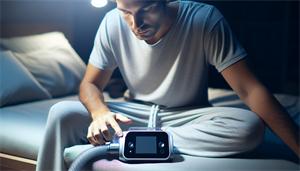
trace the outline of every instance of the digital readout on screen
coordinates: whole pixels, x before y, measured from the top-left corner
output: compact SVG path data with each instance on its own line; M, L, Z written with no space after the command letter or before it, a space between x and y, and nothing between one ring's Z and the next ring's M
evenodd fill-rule
M136 139L136 153L139 154L156 154L157 152L157 143L156 136L137 136Z

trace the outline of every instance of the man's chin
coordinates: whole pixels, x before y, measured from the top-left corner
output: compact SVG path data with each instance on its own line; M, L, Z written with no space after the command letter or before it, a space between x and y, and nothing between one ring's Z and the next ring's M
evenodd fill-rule
M141 40L145 40L146 41L152 39L154 36L146 34L144 35L137 34L133 32L138 39Z
M136 36L139 40L143 40L146 41L151 39L151 37L145 36L136 35Z

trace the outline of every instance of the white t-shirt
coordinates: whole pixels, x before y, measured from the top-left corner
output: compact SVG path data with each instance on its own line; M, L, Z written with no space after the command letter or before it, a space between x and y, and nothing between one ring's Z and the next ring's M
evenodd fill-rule
M208 82L208 66L213 64L220 73L223 70L245 57L246 53L232 33L228 24L223 16L215 7L203 3L195 2L181 1L180 3L177 17L173 25L160 41L153 45L149 45L143 40L139 40L132 32L127 24L120 15L119 10L114 9L106 14L100 26L96 35L93 49L89 61L94 66L102 70L113 70L118 66L130 93L130 97L133 99L150 102L168 107L199 106L209 106L207 94Z

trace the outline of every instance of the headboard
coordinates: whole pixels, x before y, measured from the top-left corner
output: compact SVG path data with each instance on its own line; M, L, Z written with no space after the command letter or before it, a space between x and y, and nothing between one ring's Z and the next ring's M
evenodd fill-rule
M66 37L69 41L72 46L73 44L73 32L72 27L68 24L57 24L52 23L46 24L26 23L18 23L16 24L1 24L1 32L0 36L3 37L7 38L8 37L23 36L30 35L39 34L47 32L56 31L60 31L64 33Z

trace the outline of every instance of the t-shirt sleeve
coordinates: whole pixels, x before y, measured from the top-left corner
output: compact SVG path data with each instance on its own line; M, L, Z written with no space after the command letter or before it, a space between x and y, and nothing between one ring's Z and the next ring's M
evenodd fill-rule
M244 49L239 43L233 34L231 30L229 25L221 13L214 7L213 7L210 15L207 21L206 29L205 33L204 40L205 55L209 63L214 66L220 72L235 63L244 58L247 54Z
M104 70L110 71L115 69L117 67L117 63L115 59L111 50L109 38L108 26L107 22L108 20L106 15L102 21L95 37L94 44L89 60L89 63L99 69Z

